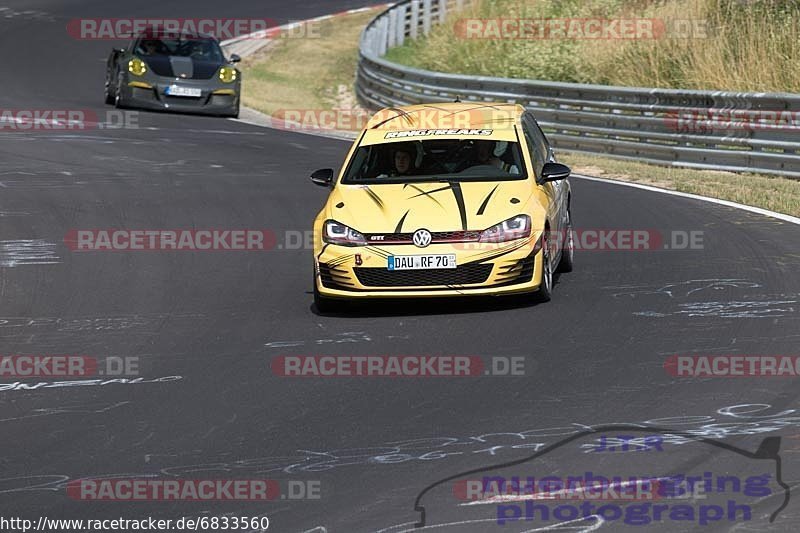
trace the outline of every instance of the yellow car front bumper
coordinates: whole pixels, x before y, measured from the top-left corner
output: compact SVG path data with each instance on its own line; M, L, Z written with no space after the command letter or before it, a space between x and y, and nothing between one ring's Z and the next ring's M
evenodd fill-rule
M444 297L478 295L501 295L536 291L540 286L542 269L542 254L532 237L504 243L451 243L433 244L423 249L410 245L391 245L350 247L330 244L323 246L315 255L315 283L319 294L324 297L353 299L378 298ZM388 256L435 255L455 253L457 266L453 269L408 270L389 271Z

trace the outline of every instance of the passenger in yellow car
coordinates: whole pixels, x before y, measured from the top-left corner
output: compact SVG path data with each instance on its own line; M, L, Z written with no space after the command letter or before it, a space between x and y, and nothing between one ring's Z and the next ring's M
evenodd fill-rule
M503 162L497 157L493 153L496 145L495 141L476 141L476 157L478 165L490 165L498 168L502 168Z
M518 168L515 165L505 162L495 155L498 144L496 141L486 140L476 141L476 162L474 166L486 165L490 165L503 170L512 174L519 174ZM501 155L505 152L508 143L502 141L499 147L502 148Z

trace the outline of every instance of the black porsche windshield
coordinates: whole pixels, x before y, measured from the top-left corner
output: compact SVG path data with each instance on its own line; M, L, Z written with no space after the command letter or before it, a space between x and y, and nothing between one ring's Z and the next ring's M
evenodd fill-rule
M344 184L371 183L396 183L438 180L456 181L515 180L527 178L518 142L464 139L429 139L404 142L362 145L354 153L343 180Z
M136 47L136 53L145 56L168 56L187 57L207 61L220 62L224 62L224 56L217 42L208 38L146 38L139 41Z

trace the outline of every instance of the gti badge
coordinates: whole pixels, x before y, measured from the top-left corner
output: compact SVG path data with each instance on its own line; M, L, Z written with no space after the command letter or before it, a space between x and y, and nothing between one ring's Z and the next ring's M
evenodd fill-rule
M413 241L416 246L422 248L429 246L432 240L431 233L425 229L421 229L416 231L413 235Z

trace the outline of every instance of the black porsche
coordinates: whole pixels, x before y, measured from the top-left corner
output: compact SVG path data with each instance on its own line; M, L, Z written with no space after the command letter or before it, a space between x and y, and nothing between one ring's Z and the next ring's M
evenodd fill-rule
M119 108L136 108L208 114L231 117L239 117L241 87L241 72L234 65L241 59L236 55L226 58L216 38L207 35L177 34L172 35L147 32L134 38L127 48L114 48L107 61L105 84L105 101Z

